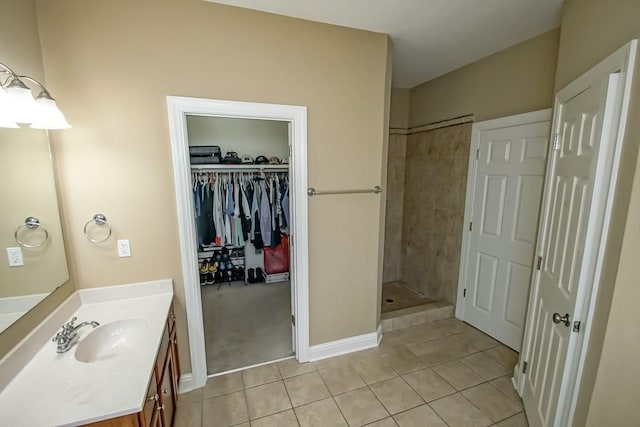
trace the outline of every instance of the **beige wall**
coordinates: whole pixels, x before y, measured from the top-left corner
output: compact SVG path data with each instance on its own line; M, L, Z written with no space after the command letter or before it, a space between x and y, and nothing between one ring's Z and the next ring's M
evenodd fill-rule
M640 272L637 255L640 251L640 176L636 173L638 160L638 142L640 138L640 67L636 65L628 122L619 174L619 182L614 207L611 232L603 270L603 277L591 339L576 414L576 424L593 426L612 425L620 426L637 425L640 419L637 408L640 397L640 366L637 362L640 345L640 288L637 283ZM604 2L597 0L566 0L563 13L556 81L556 89L563 87L633 38L640 37L640 3L634 0L615 0Z
M194 0L121 0L105 1L61 0L37 1L45 69L50 87L59 94L59 102L73 128L54 136L68 230L72 274L83 288L170 277L174 279L183 372L190 372L175 198L165 96L171 95L290 104L308 106L308 185L321 189L372 187L381 184L385 130L388 36L315 23ZM309 200L310 340L312 345L375 331L377 326L379 231L382 210L378 195L335 196L316 197ZM82 226L95 212L105 213L115 232L107 244L89 244L82 234ZM131 240L132 258L116 257L115 238L127 238Z
M410 100L409 127L413 127L471 114L475 115L475 120L480 121L552 107L559 30L553 30L465 66L411 89Z
M389 122L389 128L406 129L409 127L409 116L410 94L410 90L401 88L393 88L391 95L390 115Z
M27 74L40 81L44 81L44 76L35 3L33 0L3 0L3 12L0 16L0 61L12 68L19 73ZM75 290L72 281L68 281L28 313L0 334L0 358L2 357L48 315L68 296ZM22 132L19 130L9 129L2 132ZM57 235L59 240L60 235L58 230ZM54 288L50 285L49 290Z

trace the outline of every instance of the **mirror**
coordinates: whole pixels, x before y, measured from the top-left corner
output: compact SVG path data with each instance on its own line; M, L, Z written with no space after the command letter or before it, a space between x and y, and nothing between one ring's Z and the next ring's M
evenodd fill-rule
M0 128L0 198L2 205L0 216L0 242L2 246L0 260L0 331L4 330L69 278L54 178L53 168L47 132L24 126L18 129ZM35 2L22 0L5 0L5 12L0 17L0 62L4 62L20 74L26 74L43 81L43 69L38 30ZM7 248L20 248L24 265L9 267L9 258ZM25 220L29 217L37 217L42 227L26 227ZM18 228L18 239L27 245L40 247L22 247L15 241L14 234ZM45 228L48 234L47 240L43 241Z
M5 253L0 262L0 331L5 329L44 298L57 287L68 280L68 273L49 145L46 131L27 128L16 129L0 129L0 199L3 205L0 217L0 241ZM37 217L40 226L27 226L24 221L29 217ZM10 266L10 258L22 258L22 266ZM16 242L16 237L22 244Z

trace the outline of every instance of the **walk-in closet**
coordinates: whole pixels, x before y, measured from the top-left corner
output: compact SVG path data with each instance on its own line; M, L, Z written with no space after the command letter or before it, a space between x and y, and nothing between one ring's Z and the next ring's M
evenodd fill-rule
M289 122L282 121L187 115L187 126L198 262L193 268L198 270L200 284L207 367L207 374L212 375L293 356L291 269L289 243L291 216L291 200L289 176Z

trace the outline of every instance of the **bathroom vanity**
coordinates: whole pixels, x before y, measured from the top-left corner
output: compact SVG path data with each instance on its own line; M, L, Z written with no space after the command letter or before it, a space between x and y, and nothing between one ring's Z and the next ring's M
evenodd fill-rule
M87 426L168 427L173 425L180 372L171 279L134 284L81 290L76 292L55 311L0 362L0 417L3 425L20 426ZM51 340L61 326L75 316L79 322L97 321L100 326L79 328L77 344L62 353L56 353L56 343Z

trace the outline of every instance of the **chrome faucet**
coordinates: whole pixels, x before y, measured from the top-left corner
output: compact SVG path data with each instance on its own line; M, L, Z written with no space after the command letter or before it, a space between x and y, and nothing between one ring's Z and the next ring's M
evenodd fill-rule
M74 316L70 321L62 326L62 330L55 335L52 340L53 342L57 342L57 353L62 353L66 352L76 343L78 339L77 330L84 326L90 325L94 328L100 325L95 321L86 321L74 326L74 323L78 318Z

